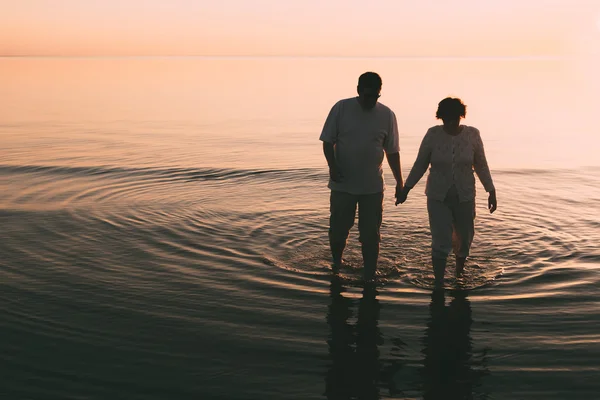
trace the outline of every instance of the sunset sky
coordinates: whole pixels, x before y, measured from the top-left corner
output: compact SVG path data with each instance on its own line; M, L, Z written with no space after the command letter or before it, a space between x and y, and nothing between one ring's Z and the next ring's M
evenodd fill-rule
M430 0L375 0L371 1L341 0L223 0L217 1L195 0L0 0L0 55L58 55L63 56L124 55L179 55L224 56L246 55L335 56L509 56L561 56L576 51L597 50L600 39L600 0L460 0L452 1Z

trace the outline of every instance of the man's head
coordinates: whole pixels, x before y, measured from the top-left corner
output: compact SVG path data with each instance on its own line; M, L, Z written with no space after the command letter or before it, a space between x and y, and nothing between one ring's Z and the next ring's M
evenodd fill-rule
M359 101L364 110L369 110L374 108L380 95L382 85L382 81L380 76L376 73L372 72L365 72L359 77L357 89Z

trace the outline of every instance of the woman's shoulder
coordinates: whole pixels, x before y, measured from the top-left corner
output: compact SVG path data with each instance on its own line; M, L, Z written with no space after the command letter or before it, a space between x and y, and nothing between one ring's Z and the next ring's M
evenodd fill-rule
M427 130L426 135L433 135L441 133L443 133L443 125L436 125L432 126Z
M443 140L444 134L443 125L434 125L436 126L431 126L427 131L425 135L425 137L429 140L439 140L441 137Z
M477 140L478 137L480 137L480 133L478 129L476 127L465 125L463 125L463 133L461 136L468 141Z
M479 133L479 129L473 126L465 125L463 125L463 128L467 133L472 134L478 135Z

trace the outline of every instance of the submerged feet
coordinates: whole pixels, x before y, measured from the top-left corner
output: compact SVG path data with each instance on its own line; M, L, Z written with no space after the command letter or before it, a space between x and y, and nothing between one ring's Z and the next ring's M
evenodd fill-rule
M378 257L379 253L379 242L373 242L371 243L362 243L362 253L364 265L363 270L363 282L375 282ZM332 273L337 274L340 272L341 268L344 264L342 257L346 244L346 242L334 242L330 241L330 245L332 257Z
M376 248L363 248L363 255L364 263L362 281L365 283L374 283L376 278L376 266L379 247ZM447 262L446 258L435 256L432 259L432 263L434 275L434 291L444 291L444 285L445 271ZM340 250L344 251L341 246L332 247L333 261L331 266L333 274L338 274L345 263L341 257ZM456 270L455 272L457 280L463 277L466 261L466 257L456 257Z
M376 280L376 267L367 265L364 265L362 271L362 282L366 284L374 284ZM345 261L343 260L339 262L332 262L331 266L331 270L334 275L338 275L344 265L347 265Z
M456 269L455 274L456 272L456 278L458 278L462 277L463 274L466 261L466 257L460 257L456 256L455 261L456 259Z
M330 246L332 255L332 259L333 263L332 266L332 270L334 273L338 273L343 263L342 256L346 243L344 242L330 242Z
M438 257L432 257L432 262L434 273L434 285L435 289L439 289L444 287L444 278L446 266L446 258ZM466 257L457 257L455 258L456 262L456 269L455 274L457 279L461 278L463 275L466 262Z
M434 274L434 286L436 289L443 288L444 284L444 277L446 265L446 258L436 257L432 257L432 262Z
M339 273L341 268L343 264L343 262L342 260L338 261L339 262L334 261L331 266L332 270L332 273L337 274Z

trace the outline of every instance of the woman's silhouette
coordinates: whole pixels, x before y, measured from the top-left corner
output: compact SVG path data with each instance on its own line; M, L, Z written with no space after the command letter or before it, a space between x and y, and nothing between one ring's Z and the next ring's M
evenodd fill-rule
M473 354L472 343L470 332L472 321L471 307L466 291L458 290L451 292L451 299L449 306L445 305L444 291L433 291L429 309L430 313L430 318L422 341L424 358L422 371L423 387L423 400L448 400L488 398L486 394L480 392L479 387L481 378L489 373L486 367L487 359L485 350L480 360L476 360Z
M443 120L443 125L432 126L427 132L420 146L417 158L405 183L403 191L397 198L396 204L404 202L409 193L429 168L426 188L427 206L432 242L432 263L436 287L443 287L447 258L450 252L454 252L456 264L456 276L460 277L463 273L474 235L475 203L475 171L488 194L488 207L491 214L497 209L496 191L488 165L481 136L478 129L471 126L461 125L461 121L466 115L466 105L458 98L445 98L438 105L436 118Z

